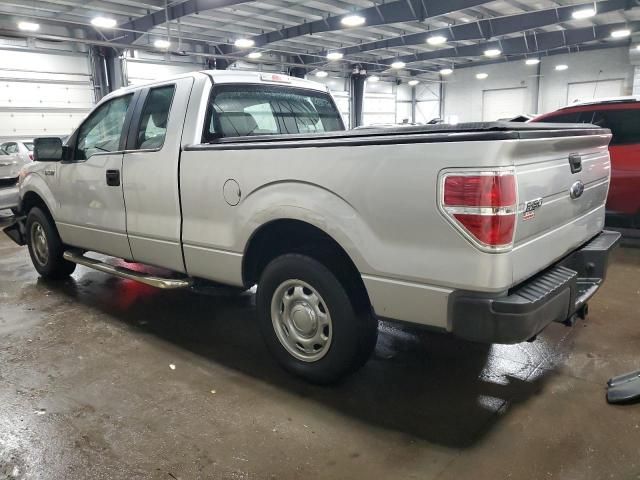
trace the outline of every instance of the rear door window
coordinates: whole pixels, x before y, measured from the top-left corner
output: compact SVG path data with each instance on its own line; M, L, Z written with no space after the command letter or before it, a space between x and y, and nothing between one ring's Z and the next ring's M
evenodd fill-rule
M640 144L640 109L627 109L623 110L607 110L595 111L591 123L611 130L612 134L611 145L617 145Z
M319 133L345 130L337 108L329 94L301 88L246 84L244 85L223 85L215 87L212 92L204 136L205 143L217 138L268 135L280 135L304 133Z
M18 152L18 147L17 143L11 142L12 143L7 143L2 146L3 150L8 154L14 154Z
M562 113L555 115L546 117L540 122L549 123L579 123L580 112L573 112L569 113Z
M166 134L168 120L175 89L174 84L151 89L148 93L142 113L141 119L136 139L136 149L159 149L163 146Z

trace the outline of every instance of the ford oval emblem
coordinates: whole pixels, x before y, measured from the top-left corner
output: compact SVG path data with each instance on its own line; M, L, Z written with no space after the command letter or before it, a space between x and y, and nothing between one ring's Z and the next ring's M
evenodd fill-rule
M580 181L576 181L571 187L569 192L572 199L576 199L582 196L582 195L584 191L584 184Z

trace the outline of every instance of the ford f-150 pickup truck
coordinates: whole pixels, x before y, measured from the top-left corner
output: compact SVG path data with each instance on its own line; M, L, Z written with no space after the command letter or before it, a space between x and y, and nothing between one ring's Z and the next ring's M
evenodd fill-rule
M35 161L19 173L20 215L5 232L19 244L27 244L35 268L44 278L57 279L70 275L77 264L163 288L198 288L213 282L243 289L256 285L259 325L269 349L286 369L314 382L332 382L355 370L367 360L376 344L378 317L426 326L473 341L515 343L532 339L552 321L569 322L586 314L587 302L604 280L609 256L620 235L603 231L605 202L610 178L609 131L591 125L486 123L344 130L343 121L326 86L281 75L226 71L205 71L118 90L103 99L63 146L58 138L36 138ZM92 252L168 270L167 276L150 275L90 256Z

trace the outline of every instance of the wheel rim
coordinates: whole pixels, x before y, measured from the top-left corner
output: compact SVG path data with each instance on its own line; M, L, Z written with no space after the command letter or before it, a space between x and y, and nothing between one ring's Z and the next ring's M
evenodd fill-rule
M49 256L49 250L45 230L39 222L34 222L31 227L31 244L35 259L39 265L43 266L47 264Z
M322 297L312 286L301 280L286 280L276 289L273 295L271 305L271 316L274 330L278 339L284 348L297 359L306 362L316 362L326 355L330 347L332 338L332 323L330 313Z

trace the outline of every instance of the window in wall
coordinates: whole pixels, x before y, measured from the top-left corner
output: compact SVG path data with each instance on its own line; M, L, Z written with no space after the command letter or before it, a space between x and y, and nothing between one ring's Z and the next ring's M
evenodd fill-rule
M175 85L170 85L151 89L148 93L142 113L140 123L137 134L136 148L141 149L158 149L163 146L166 134L168 120L171 106L175 90Z
M120 141L127 111L132 97L132 94L113 99L102 105L96 109L80 128L76 145L75 160L84 160L89 158L96 153L113 152L120 150Z
M208 127L205 133L205 141L210 141L216 138L263 135L309 133L319 133L343 130L343 125L339 114L330 96L325 93L290 87L275 87L264 85L224 85L216 87L212 94L207 123Z

